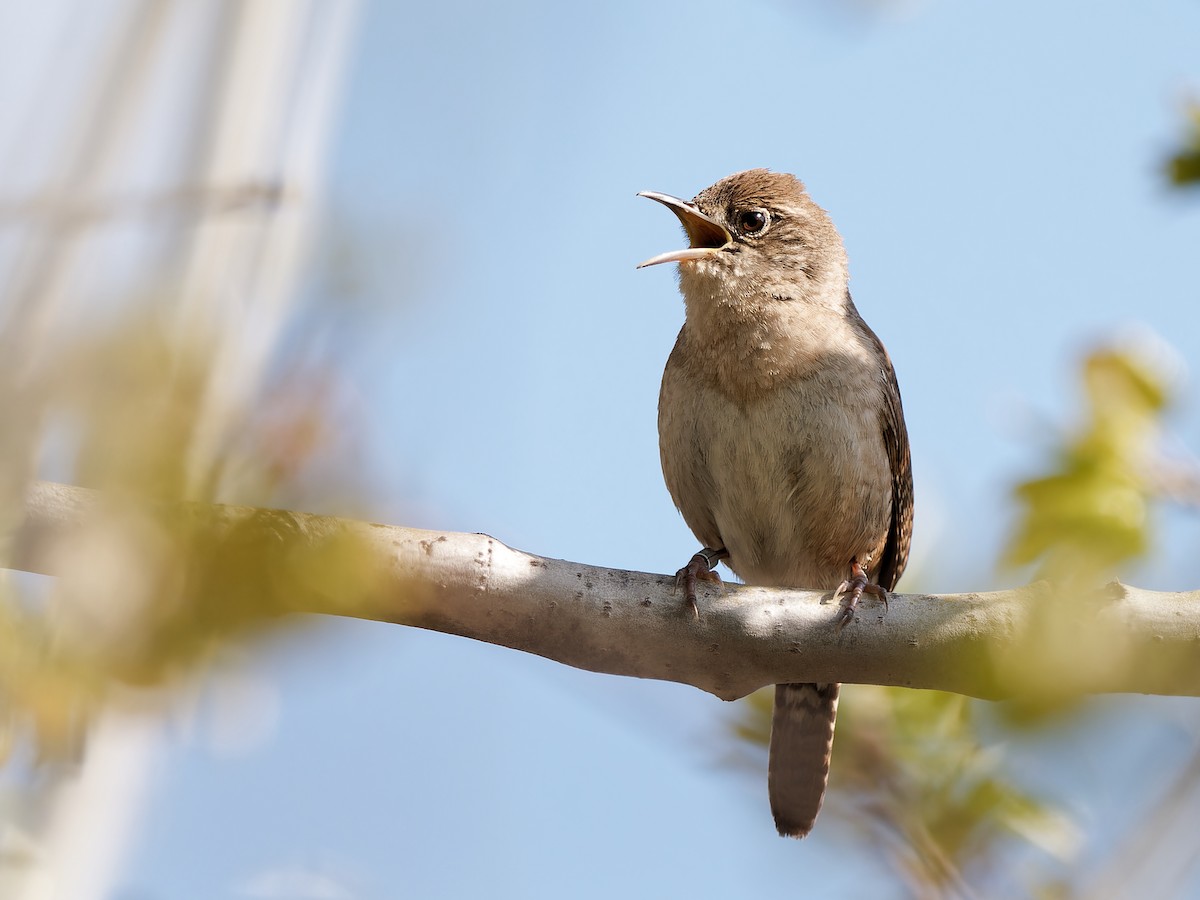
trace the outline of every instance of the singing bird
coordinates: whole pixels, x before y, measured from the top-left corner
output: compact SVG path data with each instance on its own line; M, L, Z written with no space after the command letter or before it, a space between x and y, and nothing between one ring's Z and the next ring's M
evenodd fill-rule
M910 453L897 378L884 345L858 314L848 289L848 266L843 241L829 217L793 175L755 169L728 176L687 201L654 191L640 194L667 206L681 221L691 246L652 257L638 267L676 262L686 318L663 374L658 417L662 469L672 500L703 547L676 576L693 611L698 579L718 580L713 569L720 560L748 584L834 591L843 604L834 618L839 628L852 619L863 592L885 601L906 566L914 518ZM770 742L768 792L779 834L803 838L814 826L826 789L840 684L777 684Z

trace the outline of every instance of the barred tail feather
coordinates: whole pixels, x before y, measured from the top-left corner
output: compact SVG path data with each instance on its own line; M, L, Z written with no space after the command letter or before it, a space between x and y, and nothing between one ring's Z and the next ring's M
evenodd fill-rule
M768 787L771 807L779 833L784 836L804 837L811 831L823 801L828 775L840 684L776 684L770 743Z

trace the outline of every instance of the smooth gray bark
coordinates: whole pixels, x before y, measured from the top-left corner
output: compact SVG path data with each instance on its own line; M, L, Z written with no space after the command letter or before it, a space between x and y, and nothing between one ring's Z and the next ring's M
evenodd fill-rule
M992 699L1024 694L1122 692L1200 696L1200 592L1162 593L1111 584L1089 596L1062 597L1044 583L1009 591L947 595L895 594L887 611L866 597L853 621L839 631L827 594L731 585L702 585L698 619L686 609L671 576L603 568L524 553L486 535L432 532L308 514L183 503L178 508L204 528L218 530L251 523L274 534L286 529L294 553L336 537L352 539L379 568L371 590L349 598L326 586L299 593L289 611L350 616L424 628L521 650L594 672L685 682L724 699L735 699L767 684L798 682L853 682L943 690ZM94 491L66 485L37 482L27 492L24 520L12 537L7 562L13 568L54 575L63 563L62 542L86 520L105 513Z

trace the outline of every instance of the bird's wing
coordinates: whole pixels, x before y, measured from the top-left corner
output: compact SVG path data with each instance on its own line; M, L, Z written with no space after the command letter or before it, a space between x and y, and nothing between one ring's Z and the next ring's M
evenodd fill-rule
M910 549L914 510L913 486L910 448L897 379L890 359L884 350L885 365L882 376L885 380L885 402L881 415L882 432L890 463L892 482L892 517L877 579L879 584L889 591L894 589L907 564Z
M849 307L856 326L874 349L878 357L883 398L880 415L881 434L888 457L891 471L892 514L886 543L880 558L876 576L877 583L888 591L893 590L907 564L911 541L914 502L910 446L904 418L901 396L895 370L885 347L850 302Z

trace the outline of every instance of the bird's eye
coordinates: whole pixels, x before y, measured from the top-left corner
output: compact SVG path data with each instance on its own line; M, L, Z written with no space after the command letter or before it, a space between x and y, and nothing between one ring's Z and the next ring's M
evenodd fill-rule
M761 209L745 210L738 214L737 221L737 229L742 235L753 236L762 234L766 229L768 222L768 215L766 211Z

